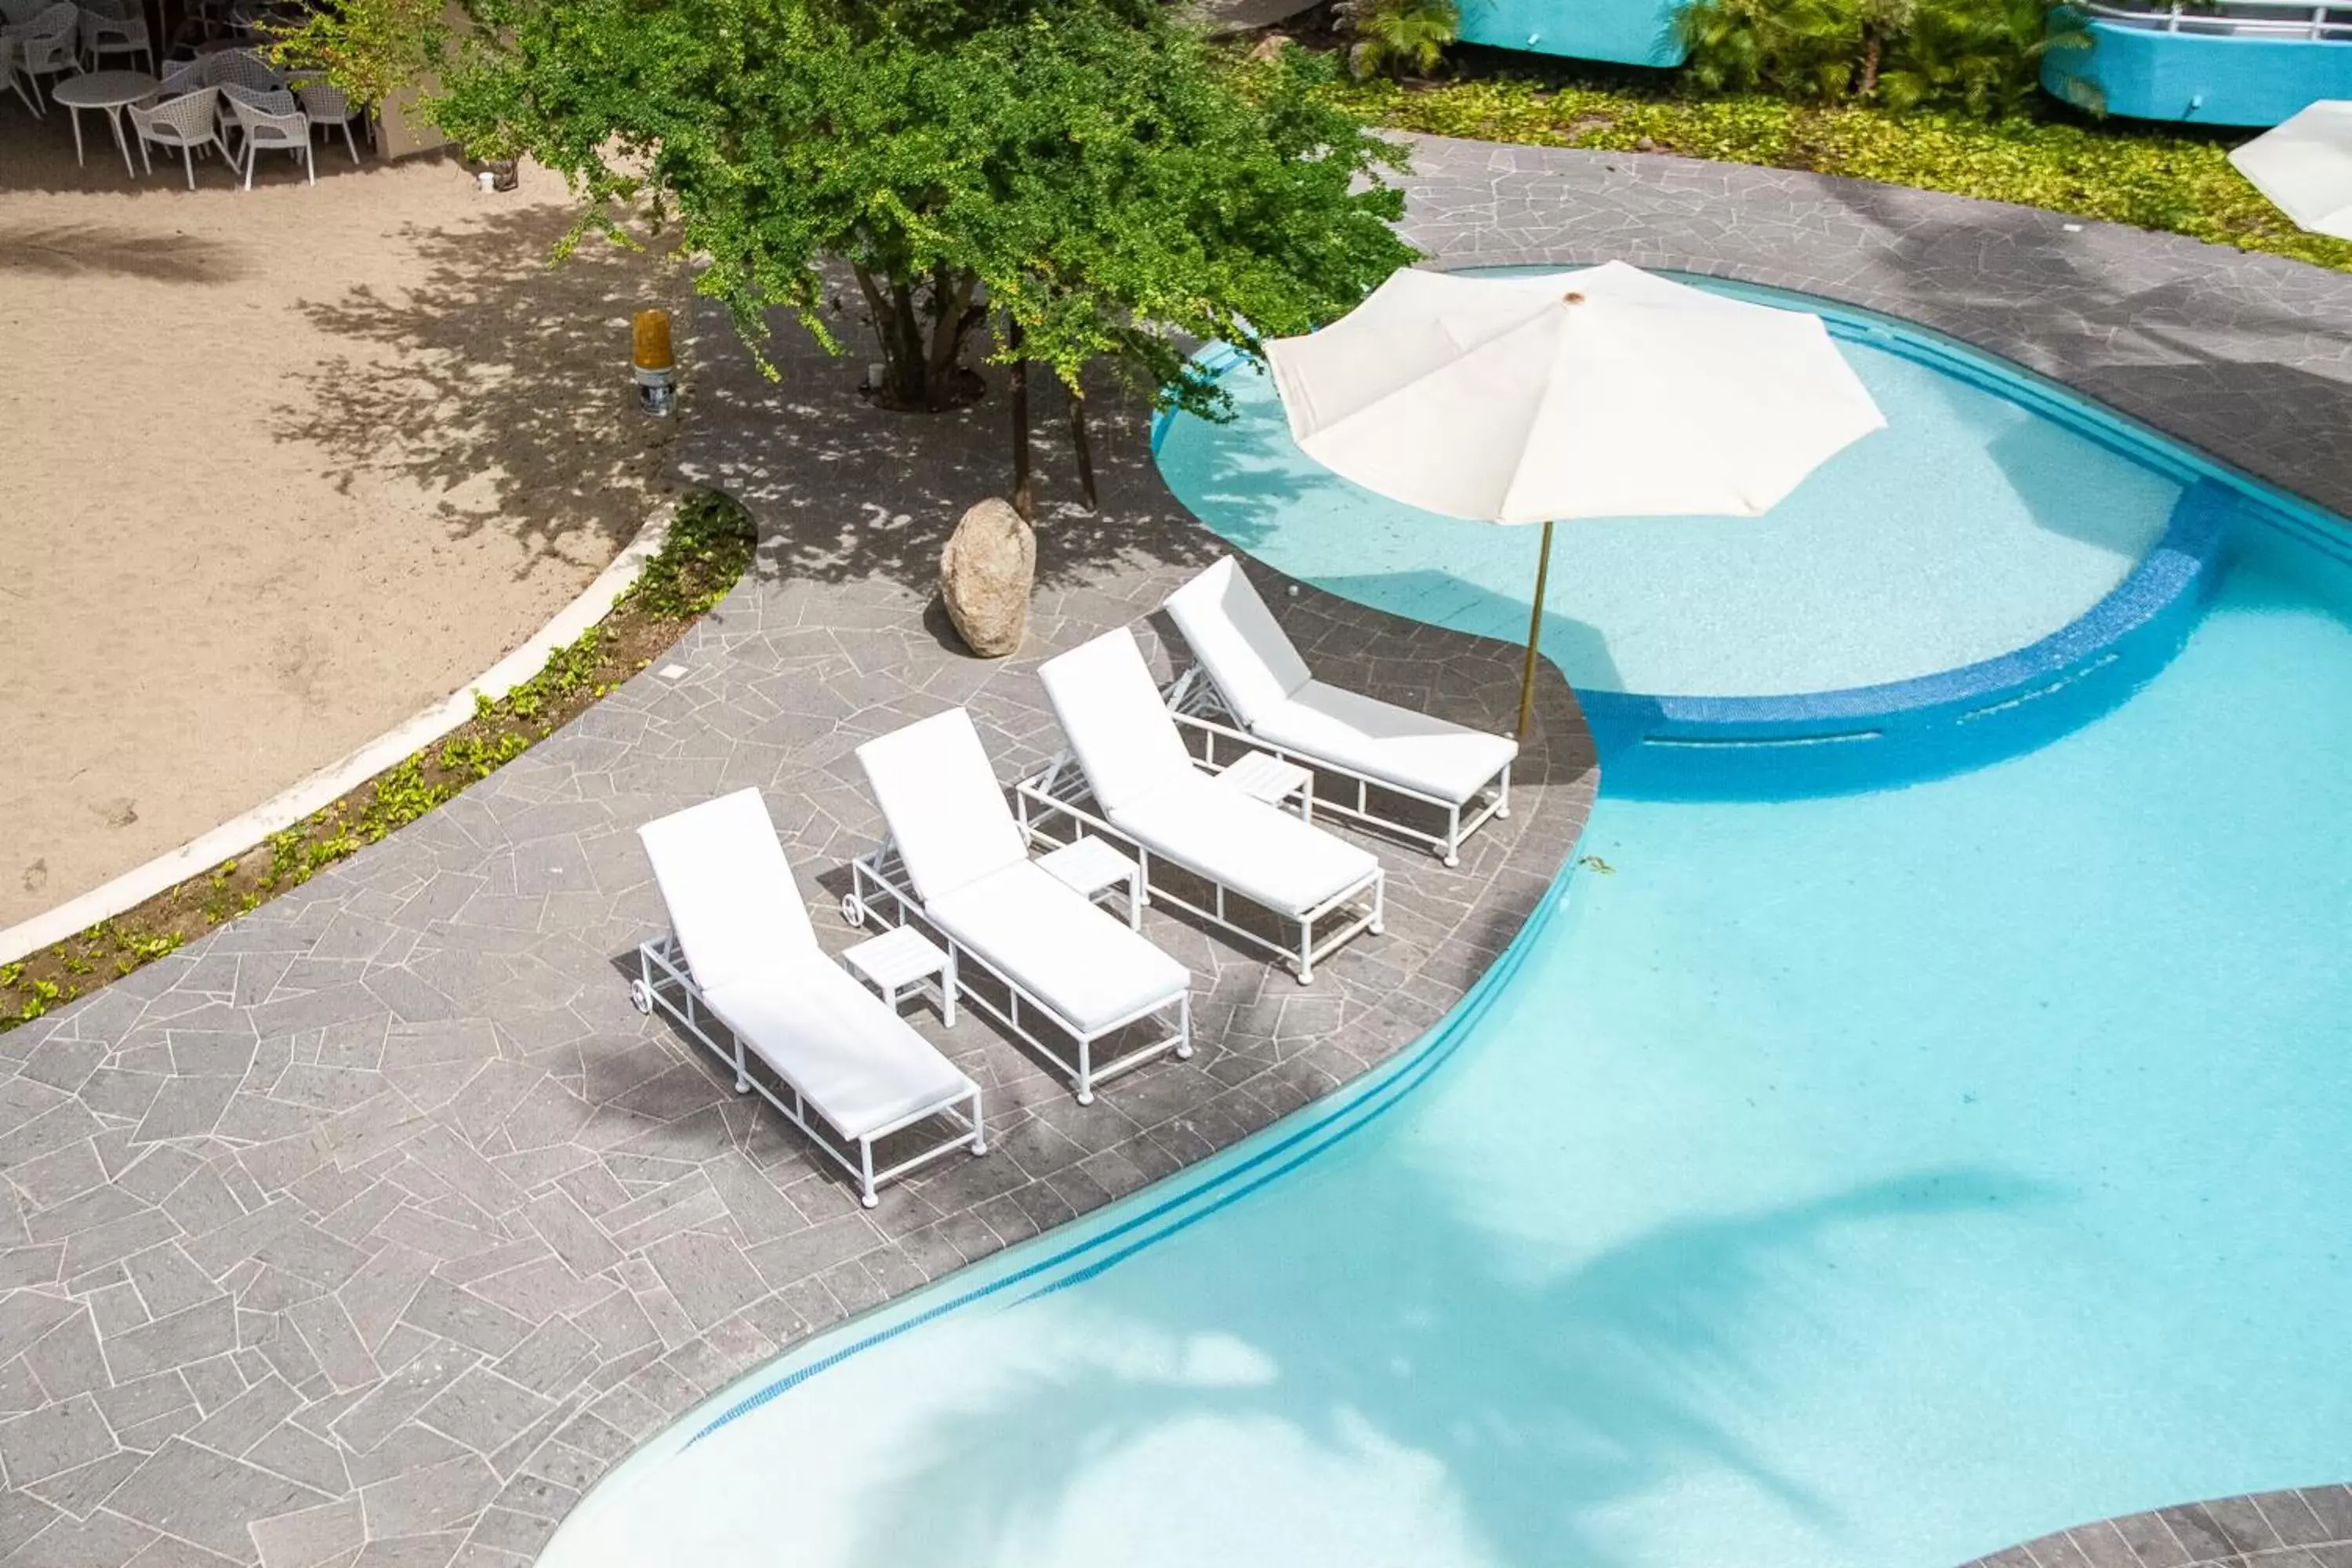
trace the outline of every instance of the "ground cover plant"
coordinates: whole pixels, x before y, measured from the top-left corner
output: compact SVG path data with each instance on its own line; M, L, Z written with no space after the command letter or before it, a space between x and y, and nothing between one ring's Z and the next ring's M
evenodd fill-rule
M476 714L456 731L370 779L296 826L123 913L0 968L0 1033L14 1028L149 963L291 889L429 811L530 749L660 655L724 596L751 562L754 539L751 518L731 499L705 489L681 498L666 543L605 618L552 654L540 672L497 701L478 698Z

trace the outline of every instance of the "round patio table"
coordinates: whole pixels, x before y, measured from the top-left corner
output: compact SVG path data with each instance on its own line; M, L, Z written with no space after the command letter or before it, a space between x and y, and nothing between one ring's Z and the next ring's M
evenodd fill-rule
M122 126L121 110L154 92L160 84L155 77L136 70L109 69L78 75L60 81L50 90L53 100L69 108L76 143L78 165L83 163L83 141L78 111L87 107L103 111L130 175L137 177Z

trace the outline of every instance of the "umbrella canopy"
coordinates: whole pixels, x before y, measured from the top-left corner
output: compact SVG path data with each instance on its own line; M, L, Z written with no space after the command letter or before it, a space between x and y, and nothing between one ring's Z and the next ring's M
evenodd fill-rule
M1295 439L1326 467L1384 495L1445 515L1508 524L1598 517L1761 514L1830 456L1885 421L1816 316L1728 299L1613 262L1570 275L1497 278L1407 270L1396 272L1348 317L1317 333L1269 342L1268 353Z
M1570 274L1496 278L1406 270L1392 275L1349 316L1318 332L1265 344L1293 436L1304 450L1338 473L1383 495L1439 514L1500 524L1544 523L1522 683L1519 732L1528 730L1552 524L1557 519L1760 514L1787 496L1815 467L1885 420L1817 316L1727 299L1613 262Z
M2229 153L2230 161L2271 201L2305 230L2352 239L2352 101L2320 100Z

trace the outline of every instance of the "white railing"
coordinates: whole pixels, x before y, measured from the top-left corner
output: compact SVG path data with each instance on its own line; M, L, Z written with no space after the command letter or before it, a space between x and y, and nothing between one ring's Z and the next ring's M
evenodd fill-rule
M2313 4L2311 0L2226 0L2211 5L2193 5L2176 0L2168 4L2106 4L2095 0L2083 0L2074 7L2091 19L2118 26L2175 33L2270 37L2352 43L2352 2Z

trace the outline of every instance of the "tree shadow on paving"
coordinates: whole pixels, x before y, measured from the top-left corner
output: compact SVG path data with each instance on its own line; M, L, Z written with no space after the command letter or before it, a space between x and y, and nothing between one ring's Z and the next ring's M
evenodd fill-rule
M219 284L238 280L247 271L236 249L210 239L183 234L166 237L132 226L96 223L0 225L0 274L26 273L69 279L107 273L167 283Z
M550 265L569 222L569 208L533 206L450 232L410 228L402 236L425 263L424 281L398 297L363 287L299 307L315 327L354 346L304 375L297 400L278 410L273 435L318 448L343 490L369 474L415 485L433 496L454 538L494 529L509 534L530 552L519 576L542 557L607 559L634 534L667 481L675 422L645 416L629 376L629 314L642 307L676 304L686 280L659 256L588 240L572 258Z
M763 574L834 584L882 579L928 597L937 587L940 550L963 511L982 500L1008 495L1012 486L1011 428L1005 366L981 364L987 393L965 408L929 416L876 408L856 389L874 353L869 328L845 305L828 321L845 353L829 356L793 319L779 314L764 349L777 377L763 379L722 312L704 307L684 356L689 427L678 453L685 476L729 490L753 510L766 537L760 563ZM1205 564L1223 550L1165 489L1150 449L1150 400L1107 374L1089 380L1087 400L1099 508L1085 507L1069 436L1067 393L1041 366L1032 370L1033 489L1037 499L1037 586L1042 593L1088 585L1103 568L1132 556L1173 564Z

